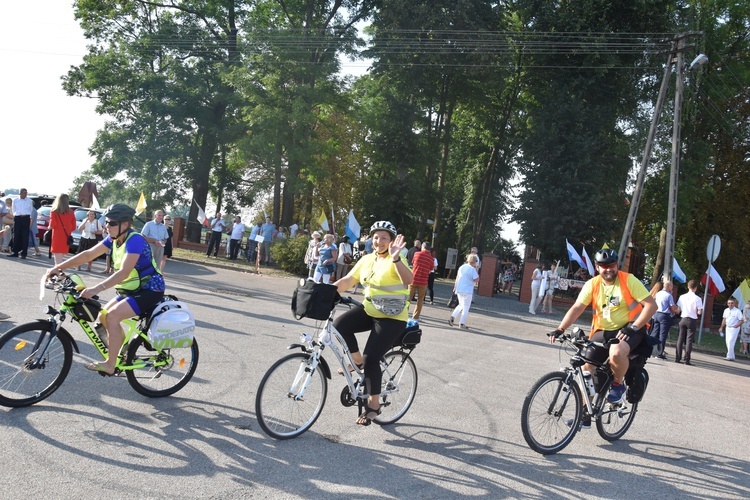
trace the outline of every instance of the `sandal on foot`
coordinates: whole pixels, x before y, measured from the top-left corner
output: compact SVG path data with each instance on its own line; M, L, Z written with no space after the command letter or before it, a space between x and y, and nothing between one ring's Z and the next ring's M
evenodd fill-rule
M354 372L355 370L353 366L352 365L348 365L348 369L350 373ZM344 372L342 368L338 368L337 373L342 376L344 375ZM357 368L361 371L363 370L363 364L357 364Z
M96 372L100 375L103 376L110 377L115 375L114 371L110 373L110 372L105 371L100 364L96 363L89 363L84 365L84 367L88 370Z
M369 426L376 417L380 415L382 411L380 407L378 409L374 409L366 405L365 410L358 418L356 422L357 425Z

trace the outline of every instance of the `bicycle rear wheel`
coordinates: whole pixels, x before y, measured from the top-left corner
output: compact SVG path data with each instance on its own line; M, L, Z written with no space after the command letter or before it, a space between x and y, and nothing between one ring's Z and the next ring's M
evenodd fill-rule
M131 342L126 355L126 365L136 366L140 368L125 371L128 382L138 393L152 398L169 396L177 392L187 384L195 373L199 357L199 351L196 338L190 347L165 349L157 352L144 337L138 336Z
M259 424L265 433L277 439L287 439L299 436L313 425L321 413L327 397L327 379L321 369L311 370L312 355L303 353L295 353L282 358L272 365L261 380L256 396L255 411Z
M62 384L70 369L72 362L72 347L67 337L57 335L52 337L51 324L44 320L14 327L0 337L0 404L9 407L26 407L43 400L49 396Z
M418 383L418 375L415 364L410 356L401 351L391 351L385 355L381 367L383 367L381 395L381 414L373 421L378 424L383 425L395 423L404 416L414 401Z
M579 427L582 416L582 398L578 384L566 382L568 375L564 372L552 372L542 377L531 389L527 395L523 404L522 415L522 432L527 443L534 451L545 455L557 453L566 447L572 440Z

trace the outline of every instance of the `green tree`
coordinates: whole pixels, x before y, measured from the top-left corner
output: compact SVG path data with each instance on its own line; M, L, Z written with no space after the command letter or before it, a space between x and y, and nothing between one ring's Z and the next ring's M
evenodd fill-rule
M596 247L619 240L627 211L626 189L631 162L631 146L627 132L631 126L644 97L643 91L652 84L649 58L656 57L655 42L643 43L640 37L625 34L652 32L671 26L673 7L666 1L645 3L592 0L577 2L551 2L542 0L516 2L525 31L537 34L536 43L525 58L528 70L527 87L529 105L526 110L529 129L519 161L524 179L514 219L522 224L521 240L542 250L545 259L565 258L565 238L586 242Z
M210 189L216 194L220 206L223 193L233 187L226 156L243 129L237 113L238 97L233 86L226 83L225 76L241 62L238 50L237 25L247 12L248 3L228 0L168 3L133 0L108 1L78 0L75 5L76 16L91 44L82 64L71 69L64 79L64 87L69 94L98 98L98 111L111 117L90 148L96 159L92 171L101 178L109 179L124 175L132 181L130 190L148 192L158 206L191 197L204 207ZM197 240L201 229L195 224L187 227L192 239ZM195 220L198 208L192 205L190 220Z

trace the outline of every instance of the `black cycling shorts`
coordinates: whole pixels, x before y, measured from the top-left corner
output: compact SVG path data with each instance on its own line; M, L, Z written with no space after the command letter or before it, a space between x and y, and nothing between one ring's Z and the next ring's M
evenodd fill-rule
M630 346L631 352L639 346L645 337L646 328L644 327L637 331L635 335L630 335L626 343ZM596 342L604 342L613 338L617 335L620 330L613 330L609 331L599 330L594 333L590 340Z
M117 301L126 300L133 310L135 314L141 317L144 317L150 314L156 306L164 298L164 291L155 291L142 289L131 293L132 292L117 291Z

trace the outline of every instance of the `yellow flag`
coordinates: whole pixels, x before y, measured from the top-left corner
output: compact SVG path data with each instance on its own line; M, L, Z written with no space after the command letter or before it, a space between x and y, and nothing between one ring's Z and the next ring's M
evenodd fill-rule
M321 210L321 215L319 219L318 220L319 225L326 231L329 231L329 226L327 218L324 210Z
M144 194L142 192L136 208L136 215L140 215L142 213L146 211L147 205Z

